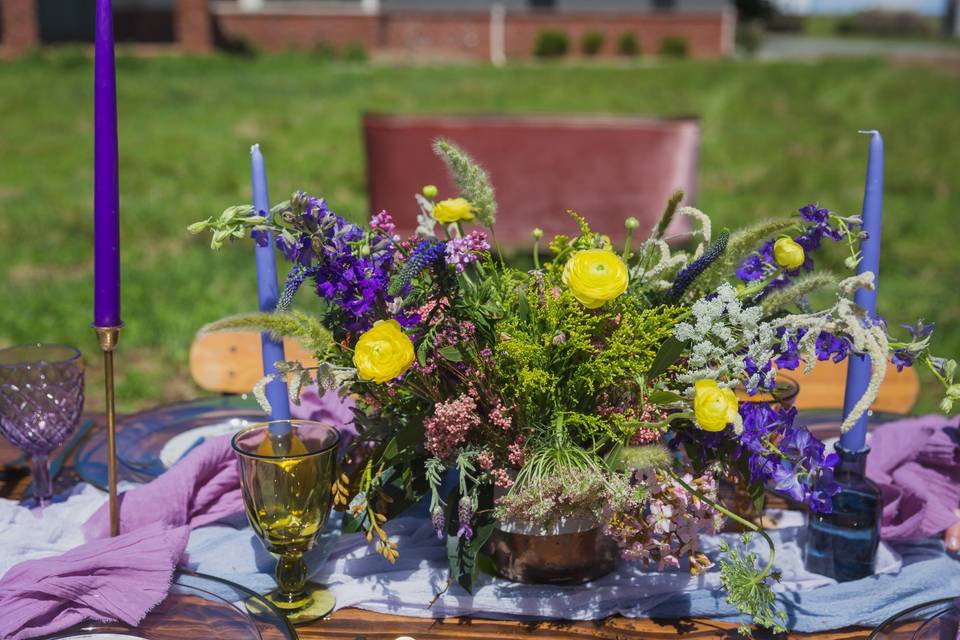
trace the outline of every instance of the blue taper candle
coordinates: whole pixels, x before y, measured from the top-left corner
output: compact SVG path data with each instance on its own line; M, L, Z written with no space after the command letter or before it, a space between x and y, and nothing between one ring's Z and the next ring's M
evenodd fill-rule
M871 136L862 213L864 231L868 234L860 243L861 257L856 273L873 272L875 285L873 290L859 289L855 295L855 302L869 313L871 317L876 317L883 197L884 150L882 137L878 131L860 131ZM849 362L844 403L844 418L848 415L868 387L872 364L884 367L886 363L871 363L869 356L851 356ZM848 451L857 452L866 450L866 436L869 416L865 413L849 431L841 436L840 445Z
M267 235L267 242L265 246L256 245L255 250L259 308L261 312L274 312L279 296L273 238L272 233ZM259 214L268 214L270 209L264 160L258 145L252 145L251 150L251 161L253 200L253 206ZM286 420L290 418L290 409L286 382L282 380L274 380L266 386L266 396L271 406L271 420ZM262 348L262 359L264 375L276 372L275 362L285 360L283 343L272 339L268 333L261 333Z

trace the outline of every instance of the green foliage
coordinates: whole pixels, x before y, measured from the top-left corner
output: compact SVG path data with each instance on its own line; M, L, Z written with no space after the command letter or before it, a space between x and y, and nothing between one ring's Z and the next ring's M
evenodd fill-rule
M585 56L592 57L597 55L602 50L605 38L602 32L596 31L588 31L583 34L580 44L581 51Z
M660 41L659 50L659 54L664 57L685 58L688 56L688 44L686 38L679 36L666 36Z
M597 438L610 438L619 441L634 429L619 413L607 419L598 417L596 408L600 394L617 396L636 386L636 380L647 373L663 343L668 339L682 308L667 306L644 308L632 297L622 296L598 310L586 310L567 289L557 292L547 291L531 277L526 293L516 293L512 306L518 305L522 295L526 309L525 314L510 314L498 323L500 338L496 348L497 378L502 381L501 392L504 399L515 404L522 423L548 431L555 426L556 415L563 414L563 423L577 444L591 443Z
M568 52L569 46L569 39L566 33L562 31L549 29L538 32L534 45L534 55L539 58L544 59L549 59L562 57Z
M629 57L635 57L640 55L640 45L637 36L631 32L625 32L618 38L617 47L617 51L619 55Z
M242 329L252 329L269 332L274 339L280 340L284 337L296 338L308 349L316 354L321 361L333 344L331 335L316 316L295 310L284 312L242 314L228 317L207 325L200 332L211 332Z
M726 600L742 613L751 616L754 623L770 629L776 633L785 633L786 613L777 607L776 598L769 581L777 576L768 575L769 567L760 569L758 553L745 549L751 539L750 534L742 534L740 546L732 547L726 542L721 542L720 550L724 555L719 560L721 581L728 595ZM748 636L752 635L748 625L741 625L740 634Z
M446 164L451 176L460 190L462 196L472 203L475 209L476 219L485 226L492 228L496 220L497 206L494 189L486 172L472 157L455 144L445 139L438 139L434 144L434 151Z

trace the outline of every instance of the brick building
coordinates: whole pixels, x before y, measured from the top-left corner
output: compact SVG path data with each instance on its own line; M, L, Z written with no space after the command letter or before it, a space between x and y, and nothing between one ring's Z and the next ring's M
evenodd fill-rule
M371 53L396 57L489 60L497 62L531 56L537 36L545 30L563 31L569 38L572 55L577 55L580 38L588 31L602 32L605 44L599 55L614 55L616 41L626 33L633 34L643 54L656 53L665 37L683 40L691 57L719 57L733 52L734 13L726 0L114 0L116 36L119 41L168 42L190 52L207 52L222 44L244 44L261 51L359 46ZM8 55L19 53L48 42L91 41L94 0L0 0L0 45Z

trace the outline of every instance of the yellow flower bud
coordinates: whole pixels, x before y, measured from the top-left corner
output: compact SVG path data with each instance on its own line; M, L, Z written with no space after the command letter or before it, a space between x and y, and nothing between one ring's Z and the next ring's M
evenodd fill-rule
M534 228L532 232L532 235L535 240L538 240L542 238L544 234L543 230L539 228Z
M433 200L438 194L438 188L434 185L425 185L422 189L422 194L427 198Z
M695 382L694 401L694 413L697 424L703 430L714 432L722 431L729 424L739 422L738 401L733 390L728 388L721 388L715 379L702 379Z
M440 201L435 204L433 214L434 218L441 223L446 224L456 222L463 220L472 220L474 216L472 204L467 200L463 198L454 198Z
M576 253L567 260L562 275L562 280L577 300L586 307L591 309L598 308L608 301L616 298L626 291L629 280L627 268L619 256L608 250L602 249L588 249Z
M415 357L412 341L402 330L398 322L394 320L379 321L370 329L360 336L354 350L353 362L361 379L382 383L392 380L403 374L411 365Z
M774 258L778 265L789 270L793 270L802 266L805 260L805 253L803 247L792 239L787 237L782 237L775 242L774 247Z

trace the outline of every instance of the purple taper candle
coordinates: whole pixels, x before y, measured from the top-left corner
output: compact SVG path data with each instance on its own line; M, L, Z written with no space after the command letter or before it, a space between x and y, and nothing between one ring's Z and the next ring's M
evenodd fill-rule
M875 285L873 290L859 289L855 295L855 302L867 311L871 317L876 317L882 214L884 157L883 141L879 131L860 131L871 136L862 213L864 230L867 235L860 243L861 258L856 273L873 272ZM844 400L844 418L848 415L868 387L871 374L871 362L869 356L850 356ZM869 416L865 412L850 430L841 436L840 445L848 451L858 452L866 450L866 438ZM884 361L875 366L886 366Z
M121 325L120 306L120 237L118 166L118 149L115 66L111 0L96 0L95 83L95 117L94 226L95 248L94 273L95 281L94 304L94 327L116 327Z
M276 268L276 259L272 234L268 232L266 246L255 246L259 309L263 312L273 312L276 308L279 295ZM258 145L252 145L251 150L251 165L253 196L253 206L258 213L268 213L270 209L264 159ZM283 380L277 379L268 384L266 388L266 396L271 406L271 420L287 420L291 418L287 386ZM276 372L275 362L285 360L283 343L272 339L269 333L265 332L261 334L263 375Z

